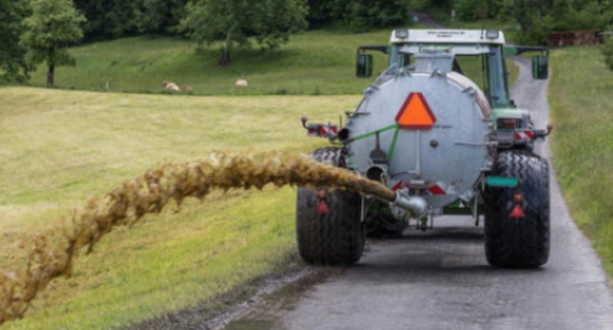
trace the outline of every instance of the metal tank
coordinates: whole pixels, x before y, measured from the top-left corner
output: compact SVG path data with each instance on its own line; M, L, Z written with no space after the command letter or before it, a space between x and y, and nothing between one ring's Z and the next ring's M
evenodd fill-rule
M518 108L509 95L506 59L528 52L540 53L533 57L533 79L548 79L548 49L541 47L506 45L502 32L495 30L418 30L398 29L393 31L388 45L362 45L357 50L356 77L371 78L374 65L372 52L380 52L388 56L388 68L364 92L364 98L355 111L347 111L346 125L307 123L307 117L301 118L308 135L328 138L332 146L317 149L310 154L316 161L329 163L382 183L394 191L382 199L360 196L356 193L320 187L315 191L299 187L297 196L296 225L298 249L304 260L312 264L343 265L353 264L360 259L365 244L364 237L402 237L404 229L411 228L414 219L415 227L424 231L434 226L434 218L440 215L471 215L478 227L483 216L485 254L489 263L497 267L537 268L548 261L550 236L549 169L547 161L534 152L533 145L550 134L553 126L537 130L531 121L529 112ZM470 79L478 81L482 91Z
M365 95L356 112L347 114L348 118L343 132L347 149L345 163L355 171L374 180L380 180L391 189L408 191L408 195L423 198L428 206L428 212L432 214L443 207L460 199L467 203L475 197L475 187L483 172L491 167L493 159L493 151L490 145L490 135L492 128L490 106L485 96L475 84L464 76L452 71L453 55L442 53L433 52L416 54L415 63L408 67L392 66L372 85L365 90Z

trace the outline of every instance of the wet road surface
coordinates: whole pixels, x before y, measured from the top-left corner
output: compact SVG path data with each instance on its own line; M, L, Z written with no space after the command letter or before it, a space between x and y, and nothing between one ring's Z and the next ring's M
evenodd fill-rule
M576 227L569 215L553 173L551 183L551 207L552 241L549 262L538 270L504 270L489 267L484 256L482 227L475 227L473 219L466 217L443 217L435 219L435 229L423 233L414 229L407 230L401 239L371 241L368 250L357 265L308 288L290 303L264 306L247 313L244 317L229 325L227 329L285 329L289 330L336 329L485 329L491 330L532 329L570 330L583 329L613 329L613 299L608 281L589 242ZM537 127L542 128L547 124L548 105L546 99L547 81L533 81L530 76L530 60L520 59L521 75L511 93L519 107L530 110ZM549 150L545 143L535 149L540 155L549 155Z

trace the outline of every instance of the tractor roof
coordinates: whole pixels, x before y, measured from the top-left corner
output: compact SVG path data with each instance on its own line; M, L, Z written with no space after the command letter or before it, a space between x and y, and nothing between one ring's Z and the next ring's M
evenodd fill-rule
M406 29L396 29L391 33L390 43L402 44L409 43L425 43L430 44L434 43L447 44L463 44L467 43L494 44L504 44L505 40L502 31L496 30L460 30L440 29L428 30Z

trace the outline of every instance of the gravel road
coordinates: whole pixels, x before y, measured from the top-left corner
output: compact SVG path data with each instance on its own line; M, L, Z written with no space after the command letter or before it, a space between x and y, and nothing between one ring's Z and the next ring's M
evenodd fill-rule
M413 230L406 231L401 239L374 241L360 262L354 267L345 269L321 283L310 286L290 304L270 304L247 313L240 319L229 325L226 329L285 329L289 330L336 329L489 329L540 329L544 330L613 329L613 296L608 281L590 243L573 223L552 172L551 200L552 240L550 260L544 267L536 270L502 270L489 267L484 257L482 228L473 227L473 220L467 217L443 217L435 220L435 229L424 233ZM546 98L547 82L532 80L530 76L530 60L518 59L521 74L511 93L519 107L532 111L536 126L543 127L547 124L548 105ZM550 149L544 144L538 147L537 152L548 157Z

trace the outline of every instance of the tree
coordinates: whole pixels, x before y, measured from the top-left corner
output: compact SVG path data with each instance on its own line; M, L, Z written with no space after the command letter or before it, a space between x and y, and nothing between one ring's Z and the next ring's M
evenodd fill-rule
M546 44L548 31L550 30L548 16L549 18L553 4L553 0L505 0L499 2L498 18L505 18L509 15L513 17L520 27L521 32L517 41L521 43L534 44Z
M419 6L429 5L429 1L421 1L421 4L415 4L415 0L411 1L409 5L406 0L309 0L309 22L322 23L327 23L335 21L349 27L356 32L362 32L377 28L392 26L404 26L407 22L409 9L415 9Z
M481 0L456 0L455 3L455 7L454 7L457 12L459 19L466 21L473 21L486 19L488 15L488 10L490 5L490 1L485 2Z
M8 82L17 81L21 82L27 79L30 69L25 60L25 48L19 45L19 36L22 31L21 20L27 15L27 3L24 1L4 0L0 0L0 46L0 75L0 81Z
M337 1L333 0L308 0L308 9L309 7L307 18L311 27L314 22L316 26L319 23L330 23L334 18L332 10L334 7Z
M601 47L601 51L604 57L604 60L605 64L610 71L613 71L613 25L606 27L606 32L604 44Z
M83 32L80 25L86 21L85 17L76 10L72 0L31 0L32 15L22 21L26 31L21 35L21 43L28 48L27 56L28 62L34 65L45 62L48 68L47 81L48 86L54 85L54 74L56 66L67 65L74 65L75 60L68 52L66 48L68 44L73 43L79 40L83 37Z
M166 11L166 0L142 0L140 1L132 1L131 3L134 7L133 11L135 18L136 29L141 33L155 32L159 32L163 31L164 27Z
M433 6L433 5L437 7L443 6L446 4L442 3L447 1L435 0L408 0L408 4L410 9L414 11L422 11L427 9Z
M352 0L346 10L343 10L345 20L352 29L357 32L363 32L375 28L379 28L393 25L402 26L406 23L408 16L408 6L405 0Z
M306 16L308 10L306 0L265 0L257 1L233 0L191 0L186 7L187 16L182 22L183 27L191 38L200 44L204 43L209 45L217 41L223 42L219 64L223 66L230 64L230 51L233 46L251 46L251 40L255 40L258 44L264 48L272 49L288 42L290 35L307 27Z
M185 17L185 6L188 0L133 0L129 1L121 0L74 0L75 6L86 16L88 23L84 31L86 39L105 39L114 38L137 34L179 34L179 27L181 19Z

